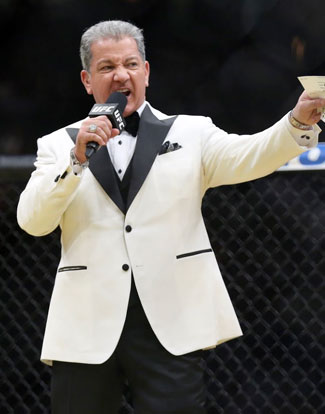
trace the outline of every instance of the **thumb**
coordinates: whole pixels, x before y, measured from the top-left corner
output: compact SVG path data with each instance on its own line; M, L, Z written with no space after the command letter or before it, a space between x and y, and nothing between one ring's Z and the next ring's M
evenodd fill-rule
M113 138L120 134L120 133L119 129L115 128L114 127L111 131L111 137L109 138Z

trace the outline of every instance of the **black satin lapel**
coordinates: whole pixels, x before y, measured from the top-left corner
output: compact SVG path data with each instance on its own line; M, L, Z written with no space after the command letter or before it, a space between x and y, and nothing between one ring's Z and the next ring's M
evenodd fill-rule
M99 149L90 159L89 168L97 180L108 195L112 200L119 208L125 214L125 205L122 198L116 179L114 172L114 168L108 153L107 147L106 146ZM74 128L66 128L66 130L74 143L79 130Z
M66 128L66 130L70 137L74 143L76 142L76 138L79 131L79 129L77 128Z
M160 120L154 116L147 104L142 114L140 121L136 147L133 158L130 184L126 208L127 210L137 194L149 172L154 161L168 132L176 118L176 116L168 119Z
M114 172L114 168L108 153L107 147L103 146L90 158L89 167L91 171L97 180L101 185L108 195L112 200L119 208L125 214L125 205L122 198L116 179Z

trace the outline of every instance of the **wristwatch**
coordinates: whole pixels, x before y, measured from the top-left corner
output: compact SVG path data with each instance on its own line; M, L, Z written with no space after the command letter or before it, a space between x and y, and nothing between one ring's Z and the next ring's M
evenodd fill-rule
M76 166L82 168L82 169L86 169L89 165L89 160L87 160L83 163L80 162L77 158L74 151L74 147L73 147L70 152L70 158L72 163L72 167Z

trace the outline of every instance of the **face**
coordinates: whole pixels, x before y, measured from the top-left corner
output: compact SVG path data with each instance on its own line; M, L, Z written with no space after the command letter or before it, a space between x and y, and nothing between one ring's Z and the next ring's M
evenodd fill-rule
M103 39L92 44L92 58L89 72L82 70L81 75L81 79L86 89L87 93L93 95L96 103L104 103L110 94L117 91L126 95L127 99L127 104L123 115L128 116L140 107L144 101L146 88L149 84L149 63L143 61L137 47L136 41L132 38L126 37L117 41L113 39Z

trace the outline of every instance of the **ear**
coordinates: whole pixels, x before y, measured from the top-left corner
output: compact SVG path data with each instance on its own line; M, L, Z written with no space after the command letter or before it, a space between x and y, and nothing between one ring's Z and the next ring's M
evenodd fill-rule
M81 78L81 80L88 94L91 95L93 94L91 83L91 76L88 71L84 70L82 70L80 74Z
M145 86L148 87L149 85L150 68L149 62L147 61L145 61Z

